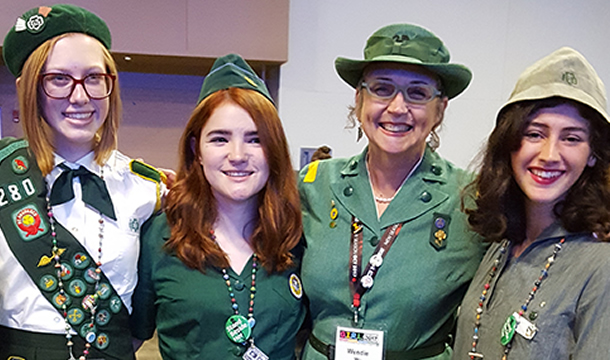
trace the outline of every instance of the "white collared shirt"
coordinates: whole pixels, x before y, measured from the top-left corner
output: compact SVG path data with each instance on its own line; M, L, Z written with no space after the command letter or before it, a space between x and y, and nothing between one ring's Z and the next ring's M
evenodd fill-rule
M161 190L156 183L145 179L131 172L129 165L131 159L115 150L103 168L103 177L112 200L117 221L104 217L101 268L131 313L131 297L137 282L137 264L140 246L139 241L140 229L142 225L154 212L158 205L159 194ZM42 295L38 287L25 271L12 253L1 230L0 232L0 325L29 331L51 333L64 333L65 324L62 315ZM98 257L100 228L99 223L100 215L98 211L86 205L83 200L79 177L73 179L74 199L53 207L54 218L62 225L86 248L96 262ZM101 168L94 160L94 154L93 151L74 163L67 162L59 156L55 156L55 167L46 178L49 190L63 170L56 165L63 163L69 167L75 169L81 166L98 175L102 173ZM33 254L34 258L44 254Z

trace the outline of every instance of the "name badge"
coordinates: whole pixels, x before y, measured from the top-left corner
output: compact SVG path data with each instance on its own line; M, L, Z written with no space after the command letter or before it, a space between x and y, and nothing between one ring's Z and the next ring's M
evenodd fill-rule
M247 360L269 360L269 358L263 351L258 348L252 343L243 356L242 359Z
M517 323L515 331L517 333L526 339L532 340L538 330L536 326L516 312L512 315L516 318Z
M356 360L383 360L383 349L384 333L381 331L342 327L338 327L336 332L335 347L335 359Z

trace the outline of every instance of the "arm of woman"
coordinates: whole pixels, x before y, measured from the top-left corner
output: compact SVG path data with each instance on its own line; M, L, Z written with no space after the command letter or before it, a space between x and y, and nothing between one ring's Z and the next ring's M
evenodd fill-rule
M156 238L158 234L154 229L154 223L166 218L159 216L154 216L143 225L140 239L141 247L140 257L138 263L138 282L133 297L133 310L130 318L130 322L133 339L134 347L139 347L143 341L152 338L156 325L156 313L154 284L152 279L153 259L155 251Z
M601 261L599 266L590 276L583 290L576 309L576 315L574 325L574 333L575 347L572 359L610 359L610 341L608 341L608 335L610 332L610 267L607 261Z

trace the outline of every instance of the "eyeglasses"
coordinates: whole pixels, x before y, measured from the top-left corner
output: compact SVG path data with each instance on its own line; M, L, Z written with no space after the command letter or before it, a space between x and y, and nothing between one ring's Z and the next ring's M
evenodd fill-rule
M106 98L112 93L116 76L111 74L100 73L90 74L81 79L76 79L70 75L59 73L48 73L39 75L41 85L46 95L54 99L65 99L71 96L77 84L80 84L84 89L88 97L92 99L99 100Z
M429 102L442 93L432 85L424 84L410 84L405 87L400 87L392 81L382 80L373 80L369 82L362 82L361 86L367 89L368 93L375 98L382 100L391 100L396 96L398 92L402 93L406 102L417 104L424 104Z

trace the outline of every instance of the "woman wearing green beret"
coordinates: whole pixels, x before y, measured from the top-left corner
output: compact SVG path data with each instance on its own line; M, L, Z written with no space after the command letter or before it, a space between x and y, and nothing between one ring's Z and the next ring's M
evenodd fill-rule
M175 183L166 200L165 213L155 219L145 231L139 270L139 283L134 296L133 333L137 339L149 339L157 328L160 350L163 359L206 359L289 360L295 358L295 336L304 319L303 291L298 273L300 258L298 246L302 231L298 192L290 160L286 138L274 104L264 83L240 56L231 54L217 59L204 81L198 103L184 131L180 146L180 162Z
M362 153L346 159L336 159L314 162L302 170L299 183L301 197L306 248L302 264L302 275L305 292L309 298L313 330L304 351L304 359L449 359L452 354L448 344L459 304L483 254L483 247L474 234L468 231L465 217L460 211L460 188L470 179L467 174L439 156L435 151L438 144L437 130L442 122L448 101L465 90L471 79L471 72L463 65L449 64L449 51L434 34L420 27L407 24L396 24L381 28L370 37L364 50L364 60L336 59L335 66L340 77L356 90L355 103L351 115L358 127L359 137L364 133L369 143Z
M610 118L607 113L605 87L593 68L581 54L570 48L561 48L532 65L520 77L508 101L501 109L485 150L480 174L472 185L477 207L468 211L468 219L473 228L492 244L473 280L462 305L457 331L454 359L512 359L527 360L610 359L610 243L610 188L608 184L610 169Z
M129 314L132 308L131 297L136 285L140 227L159 206L160 176L154 169L134 161L117 151L117 130L121 109L116 66L109 52L111 41L110 32L102 19L84 9L69 4L35 8L22 15L3 40L3 56L8 69L16 78L21 120L26 139L3 138L0 142L0 312L0 359L37 359L54 360L77 359L134 359L129 326Z

